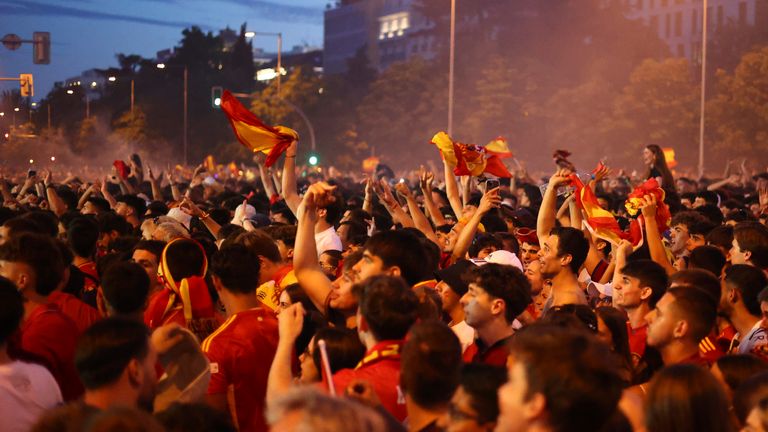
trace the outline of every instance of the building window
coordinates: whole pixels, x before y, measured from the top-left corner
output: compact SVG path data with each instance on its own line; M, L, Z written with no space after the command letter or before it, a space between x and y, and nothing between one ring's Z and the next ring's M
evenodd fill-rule
M738 21L740 26L745 26L747 23L747 2L743 1L739 3L739 12Z
M683 16L681 11L679 11L675 13L675 15L674 32L675 36L682 36L682 26Z

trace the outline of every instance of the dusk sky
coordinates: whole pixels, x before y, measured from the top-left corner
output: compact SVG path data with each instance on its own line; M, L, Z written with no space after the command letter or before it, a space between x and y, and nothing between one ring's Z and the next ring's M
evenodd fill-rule
M306 43L312 46L321 46L323 37L323 11L328 1L322 0L33 0L0 0L0 34L15 33L23 39L31 39L33 31L49 31L52 39L52 56L50 65L33 65L32 60L32 47L27 43L14 52L0 46L0 76L12 77L22 73L33 73L35 82L35 100L43 99L55 82L79 75L82 71L93 68L104 68L117 65L115 54L138 54L144 57L154 57L157 51L172 47L179 42L183 28L195 25L215 34L227 26L237 30L243 22L247 22L249 31L282 32L284 37L284 50ZM275 52L276 42L274 37L256 36L254 46ZM0 89L19 88L12 82L0 82Z

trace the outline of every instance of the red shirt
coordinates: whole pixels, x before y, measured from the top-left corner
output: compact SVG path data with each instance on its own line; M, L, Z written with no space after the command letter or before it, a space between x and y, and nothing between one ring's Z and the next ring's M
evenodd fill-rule
M56 304L62 312L74 322L81 333L102 317L97 310L79 299L73 295L59 291L55 291L48 296L50 302Z
M647 334L648 326L646 325L633 329L628 321L627 323L627 329L629 341L629 346L634 366L636 366L645 353L645 351L647 344Z
M278 340L278 324L273 312L260 308L241 312L233 315L203 342L202 349L211 363L211 379L208 389L208 394L226 394L231 415L239 431L264 431L268 430L264 415L266 390L269 371L276 351Z
M92 261L89 261L77 266L80 271L92 277L91 278L87 277L84 278L84 285L83 292L86 293L93 291L97 288L98 274L96 266L96 263Z
M481 363L495 366L506 367L507 359L509 352L507 346L513 335L500 340L488 347L484 346L482 340L478 338L466 349L463 355L463 361L466 363Z
M700 355L706 359L710 363L714 363L721 357L725 355L730 351L733 340L736 334L735 329L728 324L718 335L715 330L711 331L710 334L700 341L699 346Z
M63 397L65 401L73 401L82 396L84 389L80 381L74 362L75 351L79 333L76 324L69 318L53 303L36 307L22 324L18 334L18 343L16 347L22 356L27 355L38 360L47 367L58 383Z
M400 422L404 421L407 415L404 397L399 387L400 377L400 348L403 341L389 340L380 342L370 349L358 366L354 369L343 369L332 376L337 395L344 395L346 387L355 380L369 381L385 409Z

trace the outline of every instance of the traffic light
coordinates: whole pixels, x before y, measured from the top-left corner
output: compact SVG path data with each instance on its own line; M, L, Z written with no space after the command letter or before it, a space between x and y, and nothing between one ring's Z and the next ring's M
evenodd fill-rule
M213 108L216 109L220 109L222 97L223 89L221 86L213 86L211 89L211 103Z
M50 32L33 32L33 43L34 47L33 54L33 64L50 64Z
M23 97L30 97L34 96L33 75L31 74L19 74L20 88L20 95Z
M314 167L318 165L319 165L320 161L319 155L317 153L313 152L308 155L308 160L307 158L308 165Z

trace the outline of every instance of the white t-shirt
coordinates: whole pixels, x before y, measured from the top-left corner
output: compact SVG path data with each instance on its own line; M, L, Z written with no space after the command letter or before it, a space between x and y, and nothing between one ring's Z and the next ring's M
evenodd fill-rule
M1 429L5 432L27 432L44 412L63 403L61 392L52 374L44 366L17 361L11 363L0 365L0 417Z
M331 226L326 230L315 234L315 239L318 257L322 252L329 250L343 251L342 243L333 226Z
M753 349L768 344L768 334L762 324L762 320L759 320L752 328L749 333L742 338L741 335L737 335L739 342L737 350L739 354L747 354L751 353Z
M463 320L460 323L454 324L450 326L458 338L461 344L462 348L462 353L474 342L475 338L475 329L470 326Z

